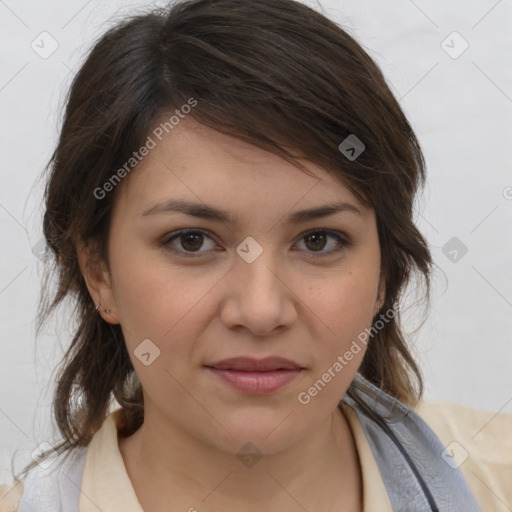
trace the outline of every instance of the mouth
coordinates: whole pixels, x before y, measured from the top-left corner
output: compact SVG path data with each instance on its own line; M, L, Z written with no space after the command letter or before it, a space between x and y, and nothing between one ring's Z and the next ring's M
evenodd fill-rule
M210 365L205 365L208 367L220 370L227 370L251 372L268 372L280 370L298 370L303 368L299 364L287 359L279 357L269 357L262 359L258 359L246 357L237 357L219 361Z
M224 360L204 366L214 375L221 379L224 383L242 392L250 394L266 394L274 392L282 388L298 376L305 368L290 360L279 357L270 357L263 359L258 359L243 357L238 357Z

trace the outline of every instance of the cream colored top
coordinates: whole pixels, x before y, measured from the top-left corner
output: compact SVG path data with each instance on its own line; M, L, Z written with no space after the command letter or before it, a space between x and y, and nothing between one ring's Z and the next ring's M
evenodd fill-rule
M490 413L450 403L422 401L414 410L422 417L437 435L447 450L438 456L459 467L483 512L512 512L512 416L502 413ZM109 415L89 445L82 477L78 512L143 512L128 476L118 445L116 423L118 409ZM363 481L364 512L393 512L384 484L370 446L355 411L346 404L340 403L353 433L361 465ZM0 499L0 512L3 510Z
M450 450L456 463L463 461L459 466L483 512L510 512L512 508L512 416L485 412L458 405L438 402L421 402L415 410L431 427L446 447L455 441L459 445L452 445ZM117 511L143 512L130 481L118 446L114 412L106 421L91 443L85 466L79 512L97 512L98 508L104 512ZM363 478L364 512L393 512L383 481L364 432L355 412L347 405L341 404L354 436L361 465Z

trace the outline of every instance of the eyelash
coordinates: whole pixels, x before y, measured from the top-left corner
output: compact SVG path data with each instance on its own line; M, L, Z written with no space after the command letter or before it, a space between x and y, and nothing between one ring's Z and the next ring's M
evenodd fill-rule
M326 252L314 253L316 252L309 252L309 255L314 258L323 258L342 251L350 247L352 243L345 234L323 229L317 229L306 232L300 236L300 241L310 235L314 234L327 235L335 238L342 247ZM192 253L176 249L170 244L181 236L189 234L199 234L211 239L213 238L204 231L199 229L189 229L171 233L171 237L167 237L161 242L161 246L165 246L169 250L174 253L187 258L195 258L202 257L203 253L200 252Z

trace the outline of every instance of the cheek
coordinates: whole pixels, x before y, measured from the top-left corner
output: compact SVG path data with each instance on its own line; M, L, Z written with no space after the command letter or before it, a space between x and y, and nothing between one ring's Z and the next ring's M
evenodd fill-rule
M215 281L205 272L203 277L192 276L169 265L150 264L147 257L139 260L136 253L131 253L118 267L118 277L115 288L116 303L127 349L133 365L144 389L149 390L151 397L165 403L169 402L169 392L173 395L172 401L176 407L184 407L187 402L187 393L182 393L179 383L187 381L190 365L198 364L200 354L195 353L196 342L209 320L209 311L205 310L209 291L214 287Z
M144 339L150 339L163 350L172 338L173 352L179 349L179 344L186 344L184 338L191 339L194 335L202 330L208 318L204 308L208 300L208 295L218 282L219 276L198 267L185 271L166 262L164 258L148 258L147 252L133 250L124 257L117 257L114 278L114 290L116 305L128 348L132 350Z
M357 338L358 334L371 324L372 320L377 292L377 275L373 272L363 272L349 271L320 284L316 288L309 286L309 307L318 317L325 333L322 337L325 341L324 346L329 351L336 348L342 348L350 340Z
M318 329L312 335L315 340L313 363L309 377L302 387L298 402L304 405L308 404L319 413L326 408L330 408L339 401L350 385L361 363L367 348L368 333L372 323L375 301L377 296L379 267L372 264L357 266L343 272L338 272L330 279L304 289L309 299L307 303L309 317L316 316Z

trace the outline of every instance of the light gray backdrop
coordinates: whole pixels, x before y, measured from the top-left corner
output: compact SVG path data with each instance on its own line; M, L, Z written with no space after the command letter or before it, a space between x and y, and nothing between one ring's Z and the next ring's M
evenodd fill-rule
M426 379L426 398L459 403L490 411L512 413L512 353L511 344L512 312L512 65L512 0L449 1L445 0L322 0L323 11L345 26L379 63L417 133L428 161L429 184L418 202L417 222L429 241L438 268L434 282L432 308L428 320L413 337ZM21 447L26 456L42 441L50 439L51 374L68 341L65 316L56 322L62 329L58 336L51 329L35 343L34 322L41 276L41 263L37 256L41 237L41 183L36 181L55 145L65 91L92 41L104 31L107 23L149 2L123 2L119 0L0 0L1 67L0 72L1 144L0 185L0 479L15 448ZM407 323L409 331L416 330L421 309L410 307Z

